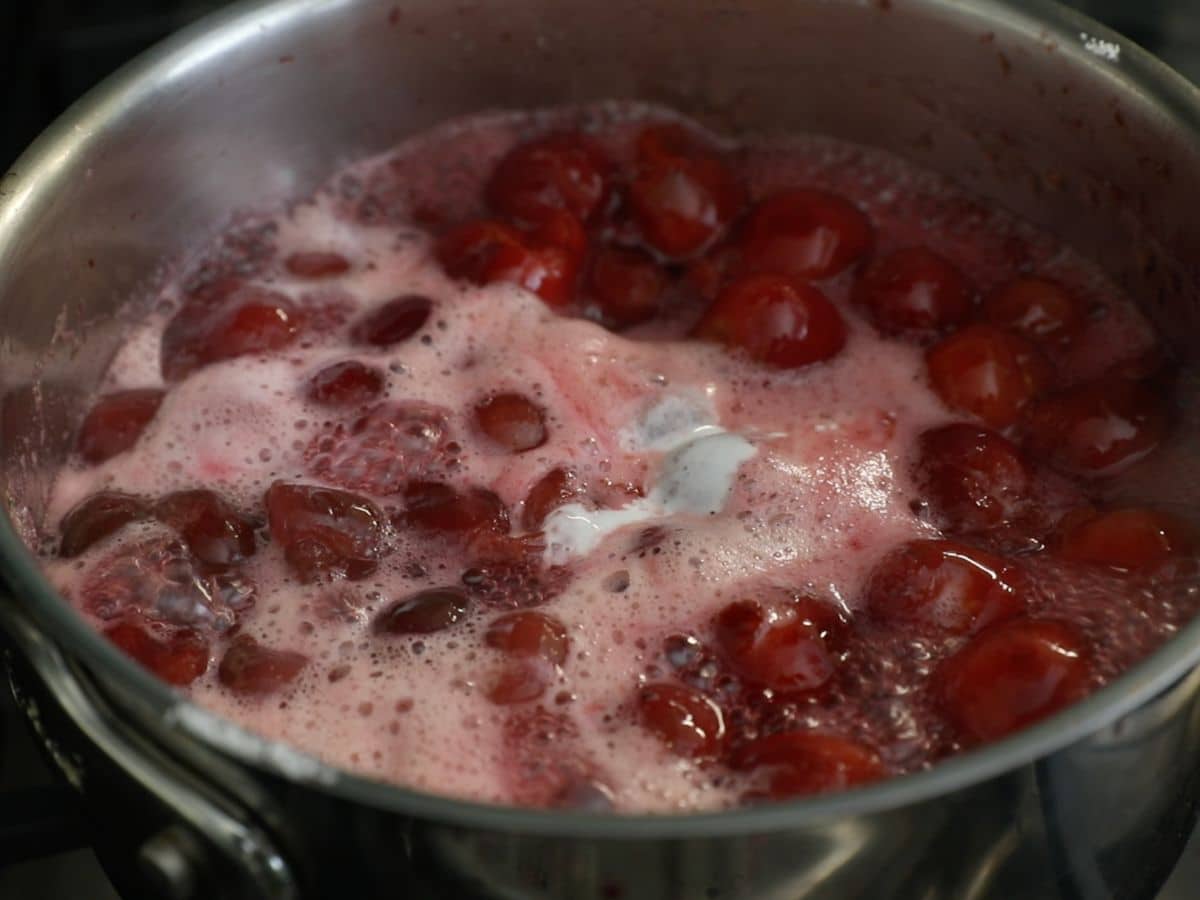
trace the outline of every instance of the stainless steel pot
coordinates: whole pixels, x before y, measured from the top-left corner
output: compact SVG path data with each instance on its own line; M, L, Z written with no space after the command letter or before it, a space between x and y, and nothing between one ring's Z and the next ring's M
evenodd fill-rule
M22 528L38 518L50 474L64 453L70 429L120 336L116 305L167 259L194 245L233 208L308 192L331 168L448 117L493 107L528 107L612 97L638 97L677 106L724 130L819 131L897 151L1062 234L1139 297L1185 354L1200 332L1200 95L1161 64L1098 25L1047 3L934 0L401 0L296 0L243 5L180 34L107 81L62 117L0 182L0 471L9 513ZM175 696L102 641L54 595L9 520L0 523L0 574L8 591L0 606L13 684L47 751L87 804L102 857L122 889L176 897L489 896L515 898L873 898L1136 898L1153 896L1193 825L1200 785L1200 621L1114 685L1049 722L929 771L841 795L717 815L626 818L481 807L357 779L219 721Z

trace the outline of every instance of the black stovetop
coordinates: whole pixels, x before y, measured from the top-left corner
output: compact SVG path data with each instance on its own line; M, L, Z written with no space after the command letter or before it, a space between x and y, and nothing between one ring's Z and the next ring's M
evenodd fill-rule
M208 11L227 4L222 0L46 0L30 3L0 0L0 111L6 126L0 130L0 169L6 168L35 135L73 100L123 62L172 31ZM0 897L4 900L118 900L92 852L86 847L13 864L4 847L17 834L28 849L52 850L73 843L75 829L67 807L58 808L70 796L56 791L51 775L43 765L6 690L0 688ZM1072 0L1068 3L1107 23L1165 59L1200 84L1200 0ZM1200 891L1200 834L1198 830L1170 882L1158 900L1195 900ZM18 835L19 814L9 792L16 790L32 805L45 829Z

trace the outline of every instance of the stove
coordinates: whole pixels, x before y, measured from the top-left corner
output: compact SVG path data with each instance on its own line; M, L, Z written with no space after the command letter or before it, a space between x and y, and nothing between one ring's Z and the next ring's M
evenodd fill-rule
M47 0L34 4L0 3L0 84L7 86L0 96L0 111L7 126L0 131L0 171L9 165L29 141L72 101L124 61L199 16L227 4L221 0ZM81 821L70 789L56 781L43 763L6 688L0 686L0 898L16 900L120 900L88 845L87 829ZM1135 4L1126 0L1066 0L1069 4L1104 22L1154 52L1192 80L1200 84L1200 4L1193 0L1159 0ZM1173 876L1156 900L1194 900L1200 890L1200 829L1196 830Z

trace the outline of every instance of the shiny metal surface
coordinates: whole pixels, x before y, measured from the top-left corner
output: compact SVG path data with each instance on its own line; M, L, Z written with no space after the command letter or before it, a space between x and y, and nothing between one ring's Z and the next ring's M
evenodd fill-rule
M122 299L220 224L229 210L305 193L341 161L379 150L441 118L481 110L636 96L677 106L724 130L818 131L894 150L1058 231L1137 295L1184 352L1196 342L1200 280L1200 98L1181 78L1100 26L1040 1L961 3L944 0L479 0L454 4L438 1L299 0L246 5L203 22L131 65L68 112L0 181L0 465L8 511L22 528L37 519L49 475L121 331L113 312ZM1200 621L1116 684L1048 723L923 773L838 796L717 815L657 818L606 817L482 807L369 783L243 733L184 703L95 636L48 588L14 530L0 524L0 572L7 588L0 621L15 647L14 676L38 710L45 738L100 814L113 797L93 797L95 768L137 790L157 827L212 809L262 835L249 843L211 841L210 851L253 897L264 846L301 897L415 895L452 883L455 894L520 898L1048 898L1152 898L1190 832L1200 791Z

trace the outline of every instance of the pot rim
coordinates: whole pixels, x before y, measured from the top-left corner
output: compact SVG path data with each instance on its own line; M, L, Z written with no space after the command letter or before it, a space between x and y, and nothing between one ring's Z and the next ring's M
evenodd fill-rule
M41 641L49 636L159 717L159 732L174 730L176 738L193 739L246 764L351 801L395 813L458 825L565 837L622 839L719 837L818 826L833 820L916 804L986 780L1039 760L1110 725L1162 692L1200 664L1200 617L1188 624L1157 651L1097 693L1045 721L1002 740L950 758L923 772L900 776L848 791L769 805L714 812L664 815L596 814L490 805L422 792L360 776L319 761L280 742L259 737L183 698L103 639L48 582L6 512L0 518L0 578L8 589L11 614L27 616ZM35 214L53 193L52 174L81 151L110 118L137 104L153 86L184 77L192 64L221 53L299 15L310 16L331 9L325 0L245 0L188 26L126 64L77 101L42 133L0 181L0 260L9 254L25 215ZM1083 15L1049 0L976 0L968 9L955 0L923 0L924 5L974 17L983 32L1000 23L1031 41L1057 41L1056 52L1067 53L1124 90L1138 90L1200 146L1200 90L1136 44ZM1100 41L1120 48L1118 60L1108 58Z

